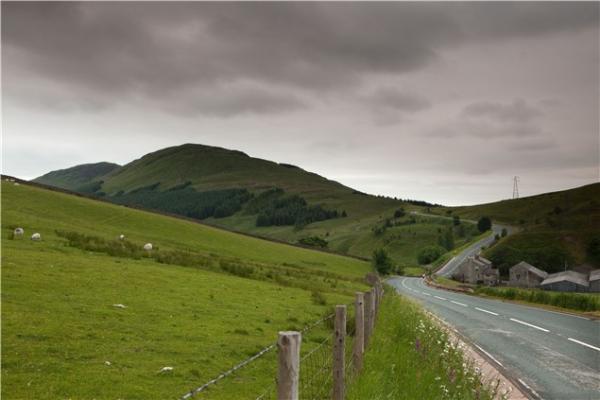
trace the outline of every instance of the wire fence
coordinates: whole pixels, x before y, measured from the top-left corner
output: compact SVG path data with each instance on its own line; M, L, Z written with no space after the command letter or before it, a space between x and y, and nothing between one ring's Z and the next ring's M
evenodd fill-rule
M320 400L331 399L334 394L334 366L335 326L336 314L332 313L306 326L300 331L302 344L299 362L299 370L298 389L301 400ZM343 373L345 386L351 383L358 371L354 363L356 350L354 344L357 329L354 304L346 305L346 321L344 343ZM179 399L187 400L205 391L211 386L257 360L277 347L277 343L272 343L251 357L243 361L204 384L188 392ZM276 374L273 374L273 379L257 393L253 395L249 392L247 397L259 400L278 400L278 384ZM366 314L369 307L365 307L364 331L367 335L366 326L369 320ZM373 303L371 324L375 316L378 301ZM364 309L361 302L361 311ZM274 371L277 366L273 365ZM371 292L376 293L375 289ZM364 338L366 346L366 337Z

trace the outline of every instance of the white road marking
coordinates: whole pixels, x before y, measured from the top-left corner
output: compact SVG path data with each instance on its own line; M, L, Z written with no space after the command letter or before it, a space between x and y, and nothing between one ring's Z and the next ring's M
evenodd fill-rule
M550 332L550 331L546 329L520 320L512 318L510 318L511 321L516 322L520 324L534 328L544 332Z
M430 294L425 292L421 292L422 294L428 296L432 296Z
M594 346L589 344L572 338L568 338L568 340L579 344L595 350L598 351L600 351L600 348Z
M542 399L541 398L540 395L527 384L521 379L519 378L517 378L520 383L524 386L538 398Z
M466 304L451 300L451 304L452 303L465 307L469 307Z
M500 314L487 310L477 307L475 307L475 309L492 315L497 316Z
M438 296L433 296L436 298L442 300L446 300L448 299Z
M488 352L479 346L480 345L475 344L475 346L485 354L491 359L495 362L502 367L503 367L503 364L501 363Z

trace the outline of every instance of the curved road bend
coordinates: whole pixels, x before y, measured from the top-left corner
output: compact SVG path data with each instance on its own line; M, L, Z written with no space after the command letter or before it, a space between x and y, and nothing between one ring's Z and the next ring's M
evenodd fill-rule
M496 234L501 235L502 229L506 228L509 235L515 230L509 226L498 225L494 224L492 227L492 231L490 235L470 245L459 254L451 259L434 274L446 277L451 277L453 273L460 264L469 257L477 254L483 246L489 246L495 239Z
M587 399L592 400L600 400L600 322L581 317L510 303L476 297L429 287L419 278L396 277L388 281L399 293L416 299L422 303L424 307L433 312L450 324L473 343L477 345L506 370L540 399L571 400Z
M493 224L490 235L470 245L459 254L451 259L443 266L435 272L436 275L440 275L446 277L451 277L456 268L467 258L475 255L480 251L483 246L489 246L495 239L496 234L501 235L503 229L506 229L508 235L513 234L516 228L506 225L501 225ZM443 216L439 215L422 213L411 210L411 214L416 215L433 218L440 218L450 220L452 220L452 217ZM477 221L466 219L462 219L463 222L477 224Z

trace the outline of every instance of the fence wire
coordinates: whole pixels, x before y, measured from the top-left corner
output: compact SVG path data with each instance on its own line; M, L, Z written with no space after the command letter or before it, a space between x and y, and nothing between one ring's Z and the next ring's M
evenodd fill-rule
M321 319L307 325L301 330L302 338L300 368L299 397L303 400L327 400L332 398L333 378L333 359L334 325L335 314L329 314ZM345 379L346 387L351 383L356 374L353 362L353 350L355 331L354 307L352 303L347 306L345 348ZM277 347L275 342L250 358L245 360L201 386L185 394L181 399L187 400L240 369L256 360ZM260 393L256 394L255 400L277 400L277 387L276 376L268 383Z

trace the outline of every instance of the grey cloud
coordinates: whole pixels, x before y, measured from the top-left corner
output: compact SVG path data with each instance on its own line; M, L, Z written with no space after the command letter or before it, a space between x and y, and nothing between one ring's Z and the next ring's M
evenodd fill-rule
M444 138L448 139L462 136L489 139L500 139L510 137L529 137L539 135L543 133L542 129L538 126L530 123L511 122L507 123L498 123L494 121L464 120L463 119L448 122L427 131L425 135L432 138Z
M287 94L274 92L258 87L252 88L232 88L224 89L218 88L213 91L196 91L175 97L165 107L173 113L185 116L206 115L210 116L227 117L243 114L274 114L287 112L305 108L307 106L298 98Z
M406 112L411 113L420 111L431 107L431 102L422 96L414 93L401 91L396 89L388 88L381 88L366 99L374 107L386 107L401 112Z
M463 109L461 115L465 117L485 118L503 123L526 123L543 113L540 110L532 106L528 105L526 101L522 99L517 99L509 104L505 104L497 102L492 102L484 101L470 104Z
M2 2L2 53L3 80L17 87L30 74L68 86L73 97L81 94L76 89L99 96L147 98L164 97L167 101L190 87L217 89L227 82L251 80L259 84L287 87L291 94L282 107L261 106L259 112L278 112L297 109L296 91L318 92L355 87L369 74L398 74L422 68L438 58L443 49L465 43L544 34L579 29L598 24L597 3L468 3L309 3L123 2L63 2ZM188 109L203 108L205 113L227 116L228 112L214 111L224 107L203 101L187 105ZM247 110L248 94L231 92L232 99L219 102L235 104L241 110Z

